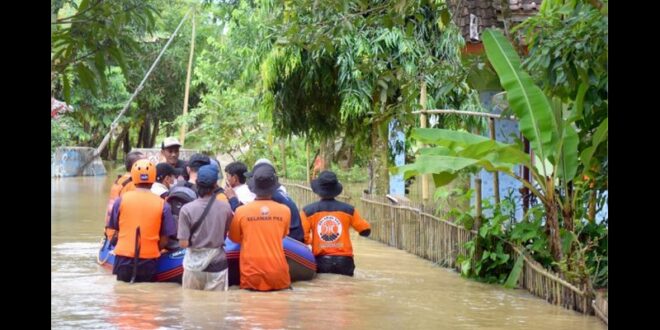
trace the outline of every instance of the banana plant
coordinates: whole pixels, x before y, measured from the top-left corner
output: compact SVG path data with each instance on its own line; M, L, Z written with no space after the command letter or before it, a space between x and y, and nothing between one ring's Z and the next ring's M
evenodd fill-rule
M563 105L559 102L551 102L539 87L535 85L531 77L521 67L521 60L512 46L500 31L488 29L482 34L486 53L497 74L504 89L510 106L519 121L519 128L524 137L528 140L536 158L533 164L530 158L519 146L493 141L485 137L465 132L440 129L417 128L413 130L412 137L422 142L434 146L421 149L415 163L395 168L397 172L403 172L405 178L420 174L432 174L437 188L450 182L457 176L459 171L469 168L484 169L491 172L498 171L511 176L519 181L533 193L544 206L546 213L546 231L550 239L550 247L553 257L558 263L562 258L562 252L559 227L559 214L562 215L566 229L572 230L573 214L579 190L582 175L577 175L581 156L586 163L601 142L606 141L607 129L607 122L595 138L592 146L582 151L582 155L578 154L578 135L573 123L576 116L567 119L563 118ZM522 164L531 169L533 182L529 182L515 173L514 168Z

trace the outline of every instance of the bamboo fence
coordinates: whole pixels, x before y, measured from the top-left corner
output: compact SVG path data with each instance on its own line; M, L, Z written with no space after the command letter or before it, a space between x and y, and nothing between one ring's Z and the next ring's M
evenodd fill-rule
M360 199L361 203L360 213L370 224L372 229L370 238L403 250L443 266L458 270L460 266L456 262L457 255L468 255L464 245L478 234L475 230L468 230L461 226L422 211L421 203L409 202L395 204L385 197L368 195L364 194ZM594 314L592 294L585 285L578 285L570 283L557 274L546 269L517 247L509 244L514 258L524 257L523 268L518 282L518 286L551 303L586 314ZM285 180L280 182L287 188L287 192L301 208L319 199L306 184ZM341 195L336 199L356 205L349 196Z

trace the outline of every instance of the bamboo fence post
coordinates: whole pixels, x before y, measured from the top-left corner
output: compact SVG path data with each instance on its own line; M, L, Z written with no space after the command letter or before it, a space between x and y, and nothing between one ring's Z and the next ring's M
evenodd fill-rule
M493 185L494 191L495 207L499 207L500 203L499 180L499 173L500 172L497 171L493 172ZM490 118L488 119L489 123L489 127L490 139L496 142L495 120L494 118Z
M407 251L448 268L460 270L454 259L458 253L465 254L464 243L472 239L479 239L478 231L482 224L481 191L482 180L475 178L476 197L477 201L475 225L473 230L467 230L455 224L421 211L421 205L392 205L384 199L364 194L360 200L367 220L372 223L372 238L385 244ZM522 287L531 293L546 300L550 303L587 314L592 313L593 307L590 300L587 286L583 284L573 285L547 269L513 245L513 253L517 253L517 258L523 258L523 268L520 282ZM314 195L308 187L302 183L290 185L292 196L308 199Z
M475 179L476 197L476 217L474 225L474 229L479 232L481 226L482 216L482 191L481 187L482 181L479 177ZM482 250L480 246L481 242L479 234L476 236L475 243L476 248L475 253L475 261L480 260L482 255Z
M192 24L191 45L187 70L187 74L185 87L183 111L184 117L188 111L189 93L190 81L194 51L195 41L195 13L193 10L192 17ZM183 146L185 140L186 126L185 121L180 128L180 142Z
M428 201L429 195L428 179L428 175L422 173L422 198L424 205ZM420 102L422 110L426 110L427 102L427 92L426 81L422 79L420 97ZM425 112L420 115L420 124L421 128L427 128L427 117ZM425 146L422 143L421 146Z

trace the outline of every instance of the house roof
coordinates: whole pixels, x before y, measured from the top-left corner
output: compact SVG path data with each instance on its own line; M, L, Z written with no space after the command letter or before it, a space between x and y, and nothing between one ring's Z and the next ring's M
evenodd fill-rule
M509 4L508 8L510 12L511 22L518 23L523 21L527 18L532 16L538 13L539 8L543 0L508 0ZM502 7L500 1L493 1L493 6L498 14L498 20L502 22Z
M502 9L502 0L464 0L460 1L454 0L450 0L449 4L453 14L453 20L461 30L463 36L467 43L481 42L481 34L484 29L494 27L503 28ZM507 14L513 24L521 22L525 19L536 14L540 5L543 0L504 0L508 2Z
M53 97L51 97L51 118L57 118L59 114L63 113L64 112L69 112L73 111L73 107L63 102L57 100Z

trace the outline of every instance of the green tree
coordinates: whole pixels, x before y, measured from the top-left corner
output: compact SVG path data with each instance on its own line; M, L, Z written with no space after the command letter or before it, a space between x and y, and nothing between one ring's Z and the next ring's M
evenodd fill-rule
M139 0L105 1L99 0L64 0L51 2L51 93L70 102L72 88L82 88L96 96L100 90L105 91L107 86L106 69L112 65L120 66L126 73L128 69L125 58L132 56L137 49L136 39L153 31L157 13L151 1Z
M172 42L156 68L146 83L136 100L139 109L133 122L133 127L137 129L135 145L139 147L154 147L162 125L165 135L173 135L177 125L172 123L182 112L188 59L190 52L192 21L188 20L180 30L176 39ZM140 52L128 64L133 68L129 75L129 89L134 89L141 80L145 73L164 46L170 36L186 13L191 9L191 5L186 1L164 1L157 4L157 8L161 14L156 23L156 32L149 38L143 38L139 43ZM196 7L196 53L202 51L207 47L205 38L217 32L218 28L205 19L201 7ZM196 106L201 93L192 85L189 98L191 107Z
M578 129L579 145L584 173L591 183L589 187L589 220L594 223L598 201L604 199L604 193L607 189L607 144L603 143L594 148L590 147L594 140L602 140L604 131L601 125L608 117L608 28L607 1L585 0L574 1L555 0L543 2L539 14L525 21L515 29L522 30L529 41L529 55L523 63L547 94L565 104L564 108L574 120Z
M239 154L243 160L249 163L264 155L274 158L274 139L271 130L269 114L261 111L264 96L261 92L261 81L259 77L259 69L262 57L270 49L271 43L267 36L268 30L267 23L270 12L259 7L255 8L245 0L235 3L210 4L204 9L212 15L208 24L214 26L217 32L209 35L205 40L208 45L196 58L193 84L199 91L199 101L188 116L179 118L176 122L186 122L191 129L188 139L205 150L230 154Z
M519 146L505 144L468 133L434 129L418 129L412 134L426 142L437 146L422 150L420 156L415 163L401 167L406 177L419 173L432 173L437 187L441 186L456 178L458 171L475 166L490 171L500 171L517 179L533 193L541 202L545 209L546 227L551 253L556 262L562 262L566 249L562 249L562 241L560 237L560 223L568 235L574 236L574 221L585 216L580 204L581 198L588 185L579 171L580 152L577 133L572 117L567 118L561 111L561 104L551 103L538 86L533 84L530 76L521 69L521 61L513 48L500 32L488 29L483 36L487 55L494 67L506 92L510 106L518 118L521 132L528 139L536 157L534 166L526 154L521 151ZM513 170L516 165L523 165L532 169L534 182L530 182L516 175ZM597 148L607 137L607 119L599 124L600 139L593 140L590 148Z
M357 127L354 131L345 131L347 135L357 134L365 144L371 146L371 160L376 179L376 193L388 192L388 163L387 126L393 117L405 124L415 123L415 117L409 113L418 108L421 81L425 81L429 87L428 107L458 106L464 109L478 106L476 95L465 82L466 74L460 63L460 51L464 41L451 21L445 1L367 1L323 2L307 0L286 1L282 15L277 20L276 56L272 72L278 73L274 79L264 79L274 94L273 111L281 122L275 126L284 129L293 128L298 132L308 127L305 135L319 134L315 128L325 125L320 132L329 131L342 132L341 127ZM281 115L293 108L293 115ZM337 80L333 83L328 79L334 76Z
M59 145L67 144L71 144L83 146L95 146L99 144L107 130L110 124L115 118L117 110L124 106L129 94L125 87L125 78L120 67L110 67L107 71L108 91L103 95L99 95L95 96L91 91L84 89L80 89L71 95L71 101L74 111L64 113L61 119L53 119L52 121L56 122L61 121L52 127L51 133L60 137L58 140ZM59 133L53 131L53 127L58 127L65 131ZM129 122L129 119L126 117L121 120L122 124Z

